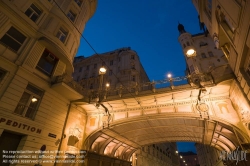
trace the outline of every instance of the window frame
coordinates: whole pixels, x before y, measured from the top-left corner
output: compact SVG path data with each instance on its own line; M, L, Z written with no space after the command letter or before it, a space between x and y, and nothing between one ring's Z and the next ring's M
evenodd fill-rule
M212 51L208 51L209 58L210 57L214 57L214 55Z
M56 36L62 43L66 43L65 42L68 36L68 31L61 27L60 27L57 32Z
M110 65L111 67L114 63L113 60L110 60Z
M28 83L17 105L13 113L29 119L34 119L38 110L39 106L41 102L45 91L30 83ZM23 103L20 101L24 98L24 94L28 94L29 95L28 100L25 101L25 103ZM31 89L35 89L36 91L40 92L40 95L33 91L27 88L29 87L30 85ZM31 107L31 104L36 102L36 104L34 108ZM19 106L23 106L25 108L20 108L22 109L21 112L18 109ZM34 97L38 100L34 102L32 102L32 99ZM30 114L27 113L29 113L29 109L32 109Z
M52 52L47 49L44 49L44 50L36 66L36 70L37 69L46 75L50 77L51 76L52 76L57 65L59 60ZM46 71L45 67L46 65L47 64L51 64L52 66L52 68L50 72ZM53 65L52 62L49 61L51 60L46 57L48 56L52 56L55 58L51 61L54 61ZM40 66L39 64L40 62ZM49 54L46 54L47 53Z
M3 81L6 76L8 71L0 67L0 83Z
M67 16L73 23L76 19L76 15L77 16L72 10L69 10L67 14Z
M75 4L76 3L80 8L83 2L82 0L74 0Z
M25 35L15 28L16 27L11 26L0 39L0 43L8 48L14 52L16 52L17 53L23 45L25 42L27 38ZM13 33L20 33L17 35L19 36L19 40L15 38L16 36L16 34L12 35L14 34L10 34L11 30L12 32L14 31L12 30L17 31ZM16 46L19 48L14 48L13 45L14 47L13 43L9 44L8 43L11 39L12 41L10 42L16 42L14 43L20 46ZM7 41L3 41L2 39L7 37ZM21 40L23 41L20 41L20 36L24 38L22 39ZM3 39L5 40L6 40L6 39Z
M28 7L30 8L26 8L28 9L23 13L28 17L34 22L36 22L38 20L42 13L42 10L34 4L33 3ZM35 14L37 16L34 21L32 18ZM31 12L29 15L28 10L32 11ZM33 5L33 9L32 7ZM35 8L37 9L34 9ZM37 10L39 11L36 11Z
M202 59L207 58L206 54L205 53L201 53L201 58L204 58Z

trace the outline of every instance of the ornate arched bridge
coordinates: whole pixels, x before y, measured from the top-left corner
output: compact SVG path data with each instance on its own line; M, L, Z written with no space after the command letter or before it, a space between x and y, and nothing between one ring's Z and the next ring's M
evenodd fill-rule
M236 79L228 79L216 84L201 84L204 86L199 86L188 84L172 87L162 88L154 90L143 91L135 95L127 94L121 95L109 96L101 102L88 101L90 99L75 101L75 104L84 109L88 115L85 131L85 139L83 149L103 155L119 158L125 160L129 160L132 154L138 149L144 146L156 143L187 141L207 144L214 147L219 150L232 151L239 147L243 150L248 150L248 146L250 141L248 128L249 116L249 104L247 99L242 94Z

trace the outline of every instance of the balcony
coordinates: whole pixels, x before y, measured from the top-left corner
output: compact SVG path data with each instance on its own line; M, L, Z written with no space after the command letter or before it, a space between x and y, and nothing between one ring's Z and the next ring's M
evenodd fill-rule
M52 84L51 88L66 98L70 100L74 100L81 99L85 96L82 86L80 85L71 78L69 76L65 75L59 75L61 76L56 76L55 81L52 82Z
M228 79L231 79L235 77L233 72L229 65L228 64L226 65L219 66L215 68L211 71L212 78L213 76L214 81L216 84L220 82L224 81Z

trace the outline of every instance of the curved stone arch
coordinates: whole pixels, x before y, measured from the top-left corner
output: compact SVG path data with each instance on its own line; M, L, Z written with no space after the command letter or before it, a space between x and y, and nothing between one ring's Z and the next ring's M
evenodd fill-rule
M131 133L138 133L134 131L146 130L148 127L143 125L150 123L152 123L152 125L154 120L160 123L156 123L154 127L156 131L157 130L166 127L165 131L169 128L177 129L181 127L186 126L186 128L192 128L198 130L205 130L205 124L208 119L200 119L196 117L186 117L182 118L174 116L170 117L165 117L160 116L152 118L148 121L143 117L128 119L125 122L124 120L117 122L111 124L109 129L103 129L105 130L100 129L95 131L85 140L85 146L88 139L92 143L88 145L91 147L98 138L102 135L106 135L110 134L109 138L106 139L106 141L102 142L98 150L100 154L104 154L106 147L114 140L120 141L113 148L110 154L107 154L111 157L117 157L113 154L115 154L118 148L127 143L123 140L131 137L124 138L125 135L131 135ZM213 124L213 134L215 133L224 137L232 143L235 147L240 146L239 140L231 137L230 133L235 135L235 131L238 131L238 134L242 133L240 129L235 126L234 125L220 119L220 121L216 121L211 119L208 123L208 125ZM165 138L163 139L156 139L149 138L150 141L146 141L145 145L153 144L154 143L167 142L174 141L172 142L183 141L187 141L192 136L186 135L182 131L182 137L178 138L175 136L170 137L170 136L162 134L162 132L158 132ZM124 148L119 157L121 159L129 160L133 153L141 147L140 145L134 147L129 145L125 148ZM220 138L216 139L220 142L218 143L212 143L213 136L212 135L211 141L209 145L221 150L234 150L230 145L224 142ZM229 133L224 133L220 130L216 131L216 125L218 125L220 129L222 128L231 132ZM137 122L137 123L141 123L142 128L131 127L130 125ZM250 142L246 134L241 134L240 138L241 137ZM185 125L179 125L176 124L186 120L187 121ZM127 125L127 127L119 132L120 130L115 128L120 127L122 128ZM199 141L189 140L191 142L197 142L202 143L203 140ZM177 121L171 124L171 119ZM170 121L170 122L166 122L167 124L161 123L164 121ZM139 136L141 137L143 136L147 138L147 134ZM191 126L194 122L191 121L195 121L196 125ZM113 135L117 133L117 137ZM131 151L130 148L134 148ZM130 131L127 130L128 127ZM133 140L133 137L130 138Z

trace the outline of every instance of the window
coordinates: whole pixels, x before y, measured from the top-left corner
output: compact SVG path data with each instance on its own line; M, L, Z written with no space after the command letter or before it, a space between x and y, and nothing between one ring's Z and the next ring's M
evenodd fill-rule
M200 47L208 45L208 44L204 42L200 42Z
M134 63L131 67L131 69L135 69L135 66Z
M187 42L187 46L190 46L190 44L191 43Z
M39 89L32 85L28 84L22 95L14 112L15 113L31 119L33 119L35 115L39 104L43 95L43 91Z
M36 67L38 69L45 74L49 76L51 76L58 61L58 60L51 52L46 49L45 49Z
M76 17L76 14L75 14L70 10L67 15L68 19L69 18L73 23Z
M74 0L80 8L81 5L82 3L82 0Z
M97 67L97 64L94 64L94 69L98 68Z
M0 69L0 82L3 80L7 72L7 71L1 68Z
M56 37L61 41L64 43L68 34L68 32L62 28L61 27L57 33Z
M90 84L90 89L93 89L93 83Z
M183 48L187 47L185 46L187 45L183 44Z
M25 36L16 29L13 27L12 26L0 40L0 42L10 48L14 51L17 52L24 42L26 38Z
M131 59L135 59L135 56L133 55L131 55Z
M120 56L118 59L119 63L121 60Z
M114 65L113 64L113 60L110 61L110 66Z
M250 64L249 62L248 67L246 71L249 77L250 77Z
M113 72L112 71L111 69L109 72L109 76L111 76Z
M80 73L82 71L82 67L80 67L79 70Z
M131 80L134 81L136 81L136 77L133 75ZM158 148L158 147L157 146L157 148Z
M204 58L206 58L206 54L205 53L201 53L201 57Z
M213 52L208 52L209 57L214 57Z
M86 70L89 70L89 65L87 65L86 68Z
M39 9L33 4L31 4L31 6L27 9L25 13L32 21L36 22L36 21L39 17L41 15L42 11Z

